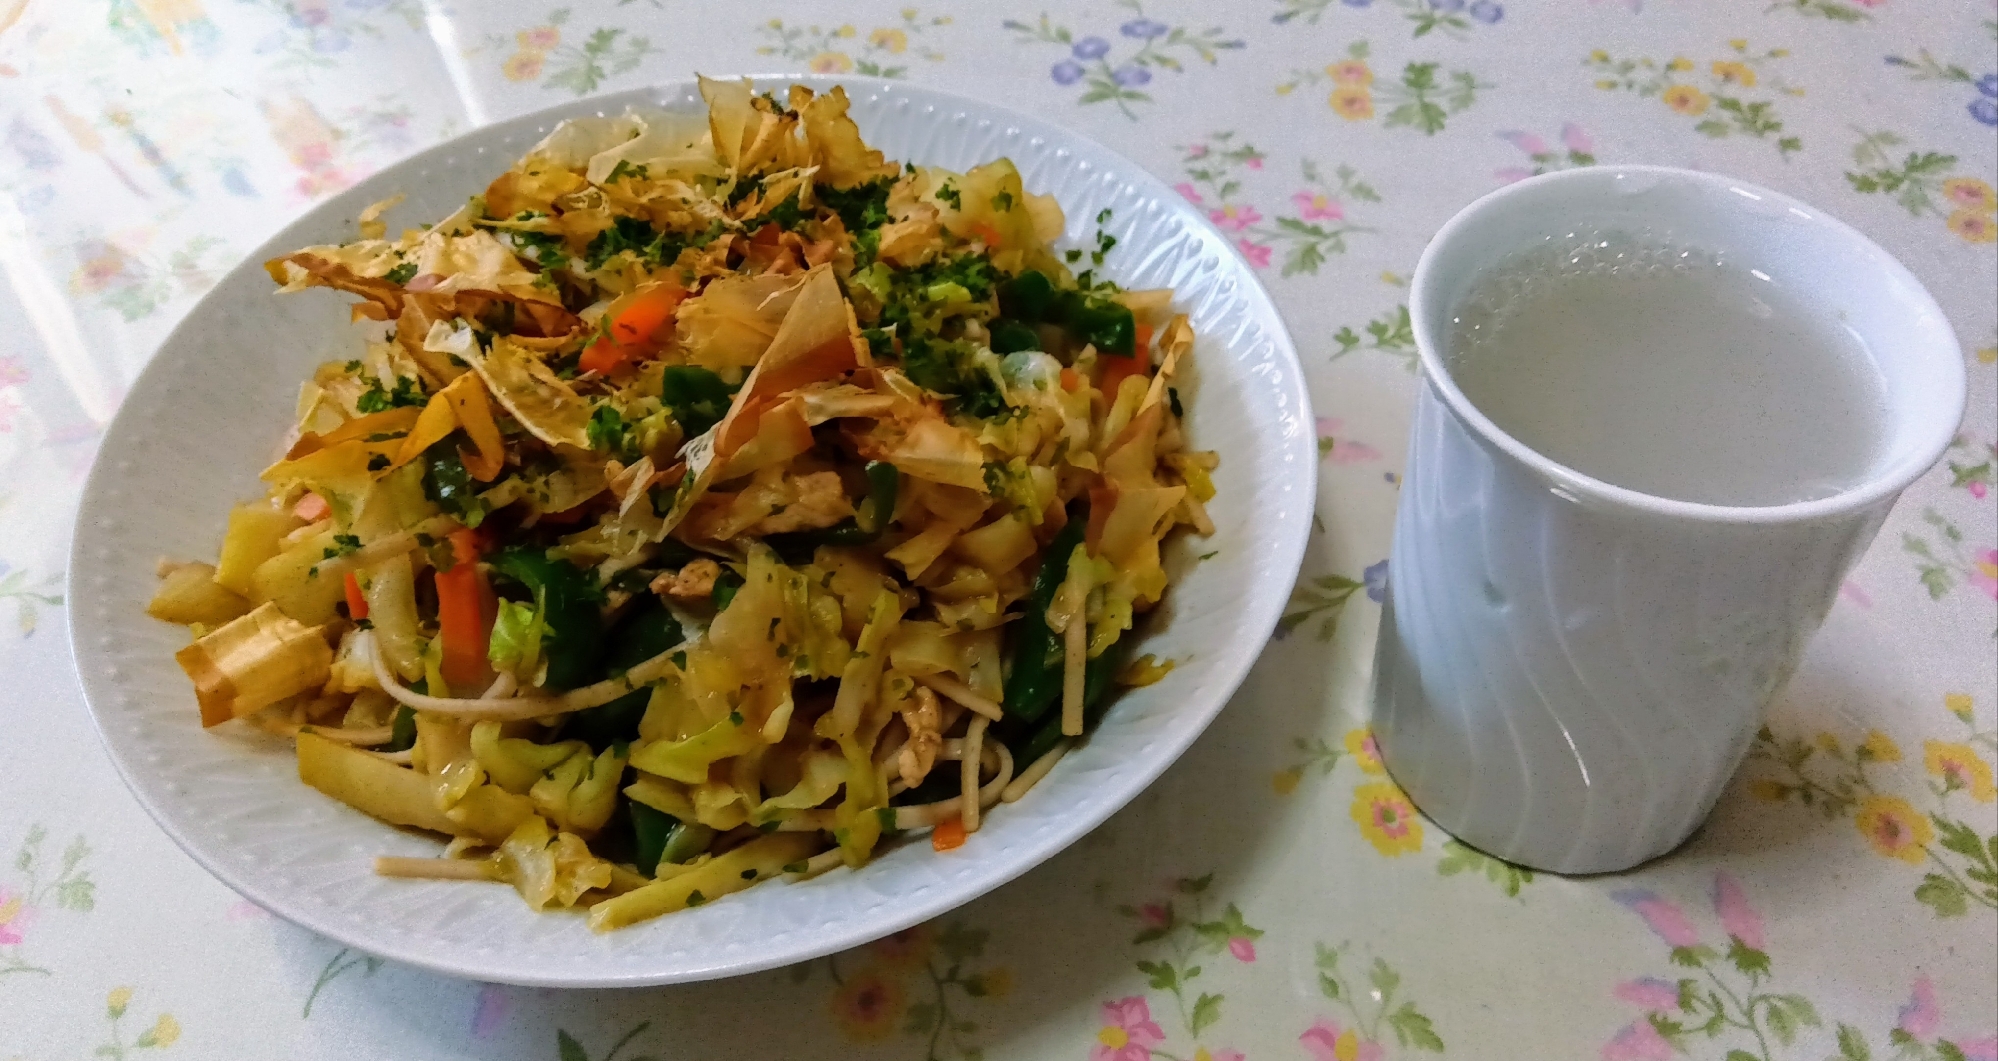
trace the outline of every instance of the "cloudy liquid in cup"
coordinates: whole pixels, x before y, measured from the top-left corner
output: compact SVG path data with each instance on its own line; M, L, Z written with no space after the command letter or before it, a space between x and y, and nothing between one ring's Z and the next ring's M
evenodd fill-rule
M1881 374L1865 344L1831 314L1766 276L1730 263L1724 254L1679 244L1653 234L1584 229L1514 254L1483 274L1453 311L1446 364L1462 392L1503 431L1557 463L1604 482L1658 497L1725 506L1772 506L1831 496L1862 481L1882 456L1887 410Z

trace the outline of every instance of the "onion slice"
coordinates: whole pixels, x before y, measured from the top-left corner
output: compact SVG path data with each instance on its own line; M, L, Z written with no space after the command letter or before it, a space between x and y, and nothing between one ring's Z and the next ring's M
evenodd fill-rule
M388 695L410 708L463 719L502 721L548 717L572 713L611 702L661 676L673 665L672 657L695 644L693 638L627 669L623 675L569 691L558 696L455 698L436 697L418 693L402 685L379 654L371 631L359 631L356 650L370 658L377 681Z

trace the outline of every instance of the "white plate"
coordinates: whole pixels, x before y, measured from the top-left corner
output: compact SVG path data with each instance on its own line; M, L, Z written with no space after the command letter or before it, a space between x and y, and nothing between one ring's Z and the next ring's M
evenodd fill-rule
M923 842L902 844L859 871L837 870L808 883L769 882L715 903L606 935L590 934L580 916L532 913L504 886L378 879L370 867L376 854L435 854L436 842L388 827L300 785L288 745L234 725L203 732L189 682L171 659L185 632L146 617L156 557L213 558L229 504L258 492L257 476L287 426L298 385L320 361L359 351L343 295L328 291L276 297L261 261L298 247L353 238L359 210L396 192L409 197L390 217L392 229L442 217L482 189L563 118L650 106L698 113L696 88L684 83L576 102L486 127L399 163L314 209L250 255L193 309L138 379L106 436L80 506L70 567L71 637L84 690L111 757L141 803L184 850L227 884L271 912L352 947L425 968L480 980L542 986L642 986L746 973L839 951L936 916L1008 881L1072 843L1132 799L1188 747L1231 696L1268 637L1292 586L1309 530L1315 487L1315 440L1306 389L1292 344L1270 300L1227 241L1158 178L1080 136L999 107L907 85L856 78L796 78L819 91L846 84L862 134L891 158L962 169L1005 155L1016 161L1030 190L1055 194L1069 217L1067 244L1086 246L1105 207L1118 242L1105 272L1130 288L1171 286L1200 336L1184 394L1194 443L1221 453L1214 537L1180 544L1183 569L1146 633L1145 649L1180 663L1161 683L1124 694L1092 738L1019 803L998 808L967 846L941 856Z

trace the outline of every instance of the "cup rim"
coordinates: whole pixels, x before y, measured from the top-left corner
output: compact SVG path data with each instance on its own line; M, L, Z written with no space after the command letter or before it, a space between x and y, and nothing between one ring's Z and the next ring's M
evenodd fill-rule
M1846 515L1897 495L1935 466L1957 434L1967 399L1967 382L1960 339L1926 287L1897 259L1856 229L1828 213L1778 191L1721 174L1652 165L1605 165L1536 175L1488 193L1462 208L1434 234L1421 254L1410 283L1411 325L1424 380L1477 436L1525 465L1570 500L1701 522L1740 524L1781 524ZM1749 193L1796 211L1842 238L1877 254L1888 270L1901 273L1947 332L1952 356L1945 357L1945 384L1953 393L1954 414L1915 429L1916 443L1911 456L1889 463L1853 486L1824 498L1766 506L1731 506L1676 500L1623 487L1592 477L1539 453L1499 427L1462 392L1444 363L1442 347L1430 329L1436 262L1462 230L1484 213L1509 208L1511 199L1542 194L1550 185L1604 183L1632 175L1668 176L1705 185L1720 193Z

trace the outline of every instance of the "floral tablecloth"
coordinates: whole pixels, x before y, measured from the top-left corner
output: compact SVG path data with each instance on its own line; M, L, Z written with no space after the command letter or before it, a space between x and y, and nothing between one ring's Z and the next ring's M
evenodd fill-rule
M1998 681L1993 437L1998 350L1994 9L1990 0L1307 0L779 4L649 0L0 0L0 660L0 1058L544 1058L553 1060L1058 1057L1092 1061L1384 1061L1409 1058L1777 1061L1998 1059ZM314 201L430 142L557 101L695 72L830 71L914 80L1011 104L1076 127L1167 177L1259 268L1294 329L1320 417L1321 518L1280 636L1216 726L1150 792L1068 853L941 921L847 954L741 980L640 992L564 992L477 985L383 963L277 921L208 877L155 827L114 776L87 719L63 633L67 527L102 430L157 342L221 271ZM1416 387L1405 281L1427 236L1459 206L1500 184L1551 169L1640 160L1725 171L1790 192L1852 221L1909 264L1950 312L1969 359L1971 407L1947 460L1910 491L1853 577L1713 820L1682 851L1629 875L1569 881L1521 871L1449 841L1385 777L1368 733L1364 695L1408 413Z

